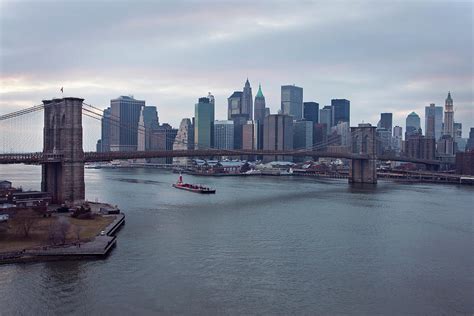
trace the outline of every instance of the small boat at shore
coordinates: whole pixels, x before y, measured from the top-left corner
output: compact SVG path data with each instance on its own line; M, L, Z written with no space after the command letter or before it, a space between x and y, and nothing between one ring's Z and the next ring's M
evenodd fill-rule
M197 193L206 194L215 194L216 190L211 188L200 185L184 183L181 175L180 175L177 183L171 185L175 188L184 190Z

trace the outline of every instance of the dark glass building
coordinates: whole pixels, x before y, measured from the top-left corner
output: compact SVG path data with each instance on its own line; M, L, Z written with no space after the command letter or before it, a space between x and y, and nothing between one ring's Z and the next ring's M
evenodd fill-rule
M380 122L380 127L381 129L385 129L391 133L392 133L392 122L393 114L391 113L381 113Z
M314 123L318 123L319 121L319 104L316 102L304 102L303 105L303 115L304 119L308 121L312 121Z
M291 115L294 120L301 120L303 116L303 88L292 85L285 85L281 87L281 110L282 114Z
M331 102L332 117L331 122L331 126L335 126L340 122L348 122L350 127L350 101L345 99L332 99Z
M111 115L110 138L110 151L137 151L138 135L138 124L140 117L141 111L145 104L145 100L137 100L132 97L134 96L120 96L119 98L111 100L110 115Z
M270 116L265 117L264 122L264 131L263 150L293 150L293 117L289 115L280 114L268 115ZM268 162L278 160L286 160L291 161L293 157L285 156L264 156L264 161Z

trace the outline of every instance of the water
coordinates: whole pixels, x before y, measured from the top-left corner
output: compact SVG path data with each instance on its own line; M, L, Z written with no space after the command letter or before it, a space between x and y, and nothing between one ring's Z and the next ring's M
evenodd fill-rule
M91 200L97 198L119 205L127 215L125 227L119 233L118 245L107 260L5 265L0 267L0 314L164 314L356 314L363 315L386 314L473 314L474 308L473 212L472 208L474 188L442 185L407 185L380 181L376 188L349 186L345 180L322 180L278 177L220 178L195 178L185 175L185 180L218 187L216 196L200 195L170 188L178 176L166 171L136 169L124 170L86 170L87 197ZM10 179L26 188L39 188L40 170L34 166L0 166L0 178Z

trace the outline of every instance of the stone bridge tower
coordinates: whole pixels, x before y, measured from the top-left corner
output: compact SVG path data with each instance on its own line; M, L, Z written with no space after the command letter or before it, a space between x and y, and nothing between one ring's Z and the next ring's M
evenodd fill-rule
M52 203L57 204L66 203L78 203L84 200L85 196L84 171L84 164L82 118L82 107L83 99L79 98L68 97L63 99L44 100L44 112L43 151L45 154L58 154L62 155L61 161L55 161L48 162L47 155L45 160L42 164L42 180L41 185L42 191L51 193L52 197Z
M368 183L373 184L377 183L376 156L376 127L372 126L369 124L359 124L359 127L351 127L352 153L361 157L361 159L352 159L349 177L349 183Z

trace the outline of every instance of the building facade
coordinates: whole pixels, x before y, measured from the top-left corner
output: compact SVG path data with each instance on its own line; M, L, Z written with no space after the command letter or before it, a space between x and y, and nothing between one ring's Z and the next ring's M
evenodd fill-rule
M335 126L340 122L347 122L350 127L350 101L345 99L332 99L331 102L331 115L332 113L331 122L331 126Z
M379 128L384 129L390 132L391 135L392 130L392 126L393 114L391 113L381 113L380 117L380 121Z
M304 119L308 121L312 121L314 123L318 123L319 121L319 103L315 102L304 102L303 105L303 115Z
M320 110L319 117L319 123L321 124L325 124L326 128L326 135L330 134L332 123L332 107L330 106L325 106Z
M190 150L194 149L194 128L190 119L185 117L181 122L174 141L173 146L173 150ZM188 157L173 157L173 163L181 166L188 167L191 163L191 159Z
M414 135L421 134L420 117L414 112L412 112L407 116L406 121L406 126L405 139L406 139L410 136Z
M281 113L285 115L292 115L294 120L301 120L303 116L303 88L292 85L285 85L281 87Z
M242 109L241 114L247 114L248 120L253 120L253 104L252 89L249 82L248 77L247 79L244 86L242 96Z
M425 136L428 138L433 138L438 141L442 135L443 117L443 109L441 106L437 106L433 103L431 103L430 106L425 107Z
M264 133L263 150L289 150L293 149L293 116L281 114L274 114L267 116L264 120ZM286 156L265 156L263 160L266 162L278 160L284 160L291 161L293 158Z
M453 101L449 92L447 97L445 101L444 123L444 128L443 135L446 135L451 137L454 138L454 116Z
M197 149L208 149L213 147L213 143L215 112L214 99L210 97L211 95L207 97L199 98L198 103L195 104L195 113L194 136L194 147Z
M254 108L254 119L256 122L260 122L262 124L265 117L265 109L266 107L265 98L263 94L261 89L261 85L259 83L259 88L257 93L255 97Z
M234 122L231 120L216 120L214 123L214 134L215 139L214 148L219 149L224 149L229 150L234 149Z
M141 110L145 105L145 100L137 100L132 96L121 96L118 98L111 100L110 113L111 118L110 133L110 151L137 151L138 133L138 124L140 117Z
M233 115L240 115L242 112L242 98L243 92L241 91L235 91L228 99L228 120L232 120Z

